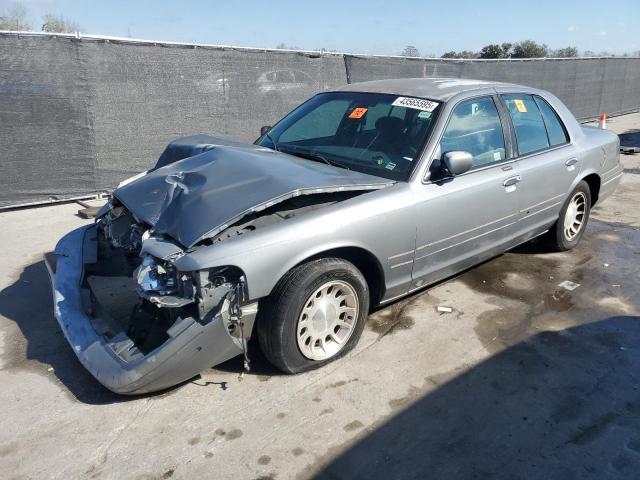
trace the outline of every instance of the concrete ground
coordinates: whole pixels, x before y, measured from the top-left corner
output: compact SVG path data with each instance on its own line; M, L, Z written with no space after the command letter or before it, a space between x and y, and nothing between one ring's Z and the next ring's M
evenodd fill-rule
M80 365L53 319L47 274L41 258L65 232L86 222L75 215L78 205L68 204L0 213L0 467L2 478L57 478L149 479L156 478L271 479L310 478L505 478L583 479L638 478L640 463L640 155L622 157L627 172L614 196L596 208L580 245L569 253L547 253L536 243L527 244L450 280L372 314L359 346L345 358L322 369L298 376L281 376L254 352L254 370L240 382L241 361L233 360L203 373L200 377L162 394L130 398L117 396L103 389ZM621 133L640 126L640 114L610 120L609 127ZM571 292L557 285L566 279L581 285ZM437 313L437 305L451 306L452 313Z

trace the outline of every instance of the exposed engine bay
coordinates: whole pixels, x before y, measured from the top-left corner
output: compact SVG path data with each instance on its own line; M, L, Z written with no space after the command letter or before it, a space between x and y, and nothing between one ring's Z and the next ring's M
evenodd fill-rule
M154 238L150 227L140 222L124 207L116 204L97 223L97 262L86 266L84 278L84 285L90 293L89 311L102 319L103 334L111 338L124 333L131 342L126 354L129 359L148 354L168 340L183 322L192 321L205 325L224 310L228 331L232 334L240 328L241 306L244 300L244 277L238 269L231 267L223 267L207 271L191 272L179 272L171 262L184 253L180 247L161 237ZM143 242L150 240L156 244L166 243L175 253L161 258L143 250ZM246 340L238 335L241 342Z
M198 245L186 250L164 235L155 234L152 227L139 220L115 198L111 198L111 208L97 220L97 261L86 266L83 285L90 294L85 310L100 320L101 333L109 338L120 336L125 343L132 342L122 352L129 360L148 354L168 340L182 322L192 319L203 325L222 312L228 332L240 341L244 349L251 334L253 320L243 321L242 309L246 302L246 280L241 270L231 266L193 272L179 272L172 263L187 252L210 246L333 204L362 193L354 191L297 196L245 217L213 237L202 240Z

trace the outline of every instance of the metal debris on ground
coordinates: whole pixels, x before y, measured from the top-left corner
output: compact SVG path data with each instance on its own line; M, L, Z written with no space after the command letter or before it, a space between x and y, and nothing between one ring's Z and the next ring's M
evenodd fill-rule
M78 215L82 218L88 219L95 218L96 214L99 209L98 207L86 207L88 208L83 208L79 210L78 211Z
M443 306L437 306L437 311L443 313L452 313L453 309L451 307Z
M574 290L580 286L580 284L567 280L566 280L562 282L557 286L563 288L569 291L573 291Z

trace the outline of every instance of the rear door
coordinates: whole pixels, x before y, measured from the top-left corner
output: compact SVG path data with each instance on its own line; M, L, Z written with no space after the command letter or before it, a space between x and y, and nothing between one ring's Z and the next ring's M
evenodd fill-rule
M521 93L501 94L501 99L508 110L514 133L521 179L519 187L520 219L518 227L521 234L542 232L555 221L574 181L580 170L580 163L575 146L571 144L567 130L560 118L550 104L540 96Z
M519 175L517 162L513 160L509 142L505 142L505 112L500 112L494 96L481 96L462 101L455 106L442 135L434 162L439 162L443 154L449 151L467 151L473 155L473 166L469 172L453 177L432 178L428 183L414 186L417 202L417 237L412 288L417 288L448 276L494 255L514 237L518 215L517 195Z

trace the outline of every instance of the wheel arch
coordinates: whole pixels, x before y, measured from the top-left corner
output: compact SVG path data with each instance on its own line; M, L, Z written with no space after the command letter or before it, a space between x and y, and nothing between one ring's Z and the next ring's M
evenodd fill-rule
M321 258L339 258L350 262L361 272L365 279L369 288L370 298L370 307L379 303L383 296L385 291L385 278L384 271L377 257L367 249L361 247L351 246L346 246L326 250L312 255L297 265Z
M596 173L590 173L582 178L588 185L590 190L591 203L592 208L598 201L601 184L601 180L600 176Z
M277 279L271 292L287 273L298 266L314 260L325 258L336 258L348 261L354 265L363 275L369 289L370 297L370 308L380 302L386 290L385 276L383 268L378 258L370 251L364 247L351 245L346 245L327 248L323 250L306 255L303 259L299 259L283 272Z

